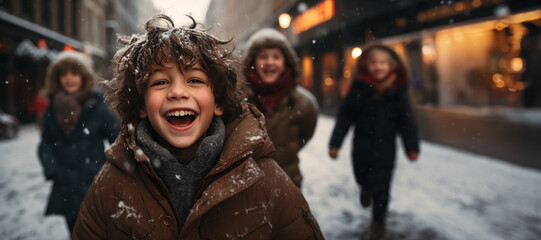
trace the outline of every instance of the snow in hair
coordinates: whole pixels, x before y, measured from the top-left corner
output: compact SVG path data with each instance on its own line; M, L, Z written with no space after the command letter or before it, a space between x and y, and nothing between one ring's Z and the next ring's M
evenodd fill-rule
M190 67L198 63L206 70L209 76L216 102L224 108L224 122L229 117L233 118L240 114L240 91L239 80L237 80L239 64L238 60L226 46L232 40L220 40L207 33L207 29L197 29L198 25L192 17L188 16L192 21L191 26L175 27L173 22L167 15L159 14L149 20L145 25L146 33L119 37L119 42L126 46L117 51L113 59L113 80L102 82L104 86L106 99L109 100L123 122L139 122L139 112L144 106L143 94L154 63L163 66L166 62L173 61L184 67Z

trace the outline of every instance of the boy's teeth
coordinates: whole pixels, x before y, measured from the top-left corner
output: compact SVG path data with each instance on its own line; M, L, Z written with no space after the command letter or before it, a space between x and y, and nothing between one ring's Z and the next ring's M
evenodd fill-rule
M188 111L182 110L180 111L176 111L168 113L167 116L174 116L178 117L180 116L195 115L195 113L191 111Z

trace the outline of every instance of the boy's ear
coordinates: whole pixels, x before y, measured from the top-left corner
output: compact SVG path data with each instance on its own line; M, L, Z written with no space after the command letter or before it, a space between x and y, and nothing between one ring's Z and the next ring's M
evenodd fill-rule
M223 115L223 111L222 107L218 106L218 104L215 104L214 115L217 116L221 116Z
M144 108L140 109L139 116L141 118L146 118L148 116L146 112L146 109L143 107Z

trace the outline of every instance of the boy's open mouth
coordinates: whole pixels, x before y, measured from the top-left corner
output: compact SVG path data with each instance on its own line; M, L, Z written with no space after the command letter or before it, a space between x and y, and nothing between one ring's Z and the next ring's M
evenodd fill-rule
M195 120L196 114L196 113L190 110L181 110L177 111L173 111L166 113L166 120L172 125L178 127L184 127L189 125Z

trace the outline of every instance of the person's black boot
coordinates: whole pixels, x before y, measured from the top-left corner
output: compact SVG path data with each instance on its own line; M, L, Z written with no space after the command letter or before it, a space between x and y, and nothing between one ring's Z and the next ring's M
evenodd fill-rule
M368 236L370 240L376 240L384 238L386 233L385 224L385 222L375 221L373 221L370 226L368 233Z
M384 239L385 235L386 235L385 222L379 221L372 221L371 225L361 234L360 240L380 240Z
M371 204L372 197L370 192L364 188L361 191L360 198L361 206L364 208L368 208Z

